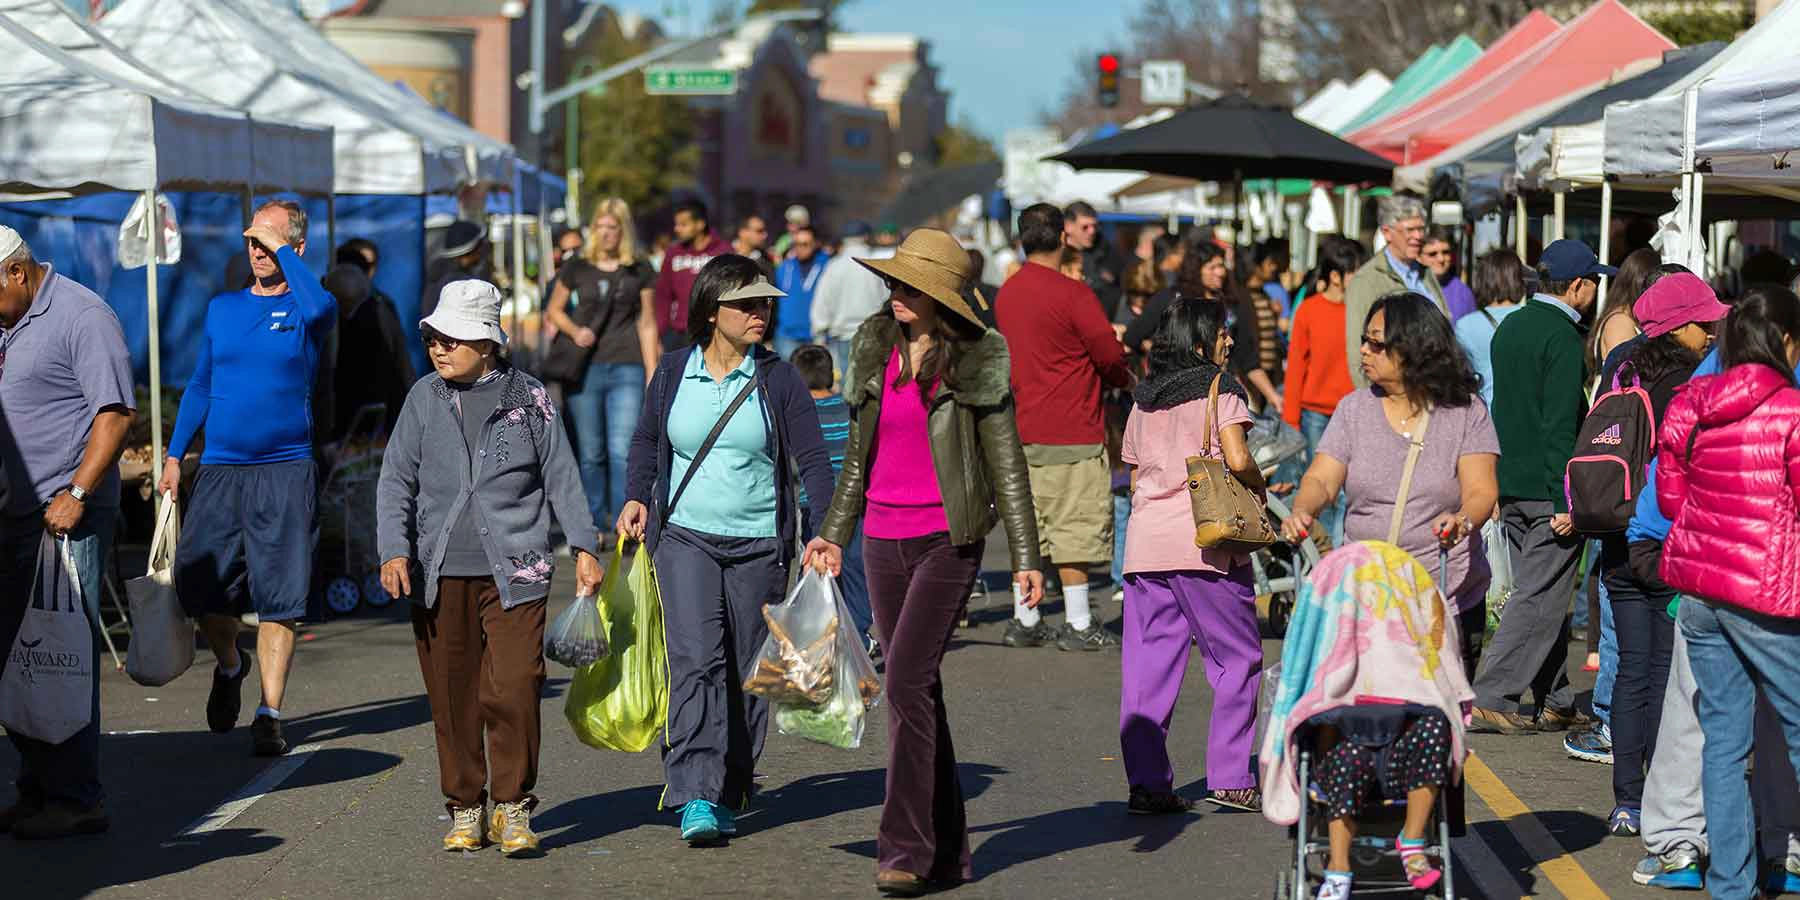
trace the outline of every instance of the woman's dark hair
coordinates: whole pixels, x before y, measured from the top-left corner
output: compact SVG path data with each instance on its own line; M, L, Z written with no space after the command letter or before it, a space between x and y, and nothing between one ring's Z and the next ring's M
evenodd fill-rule
M379 248L371 241L364 238L351 238L343 243L336 251L335 263L354 265L361 268L366 275L371 267L379 262Z
M1719 338L1719 348L1722 365L1727 368L1745 364L1761 364L1776 370L1793 384L1793 367L1787 355L1785 340L1800 341L1800 298L1784 287L1760 286L1751 289L1737 302L1726 319Z
M1528 289L1526 268L1514 251L1507 249L1495 249L1487 252L1477 259L1472 275L1470 286L1480 309L1494 304L1520 302L1526 297Z
M1317 265L1311 279L1315 291L1322 293L1330 282L1330 274L1341 274L1346 285L1352 276L1367 260L1367 254L1360 243L1338 236L1327 236L1327 240L1322 240L1317 252Z
M1646 248L1640 248L1627 256L1620 266L1618 274L1610 279L1607 298L1607 312L1603 320L1615 314L1615 310L1623 310L1623 314L1632 315L1631 310L1636 301L1658 277L1661 260L1656 251ZM1595 323L1597 332L1600 323Z
M1404 385L1410 395L1423 398L1435 407L1465 407L1478 392L1479 378L1452 330L1449 321L1432 301L1417 294L1402 291L1388 294L1373 304L1363 326L1366 332L1368 321L1385 312L1384 341L1398 360Z
M1225 306L1219 303L1197 298L1184 298L1170 304L1159 321L1153 336L1148 358L1148 373L1151 378L1212 363L1210 354L1225 324Z
M1684 369L1690 372L1701 362L1702 356L1682 345L1672 331L1646 340L1633 352L1625 365L1646 386L1661 380L1671 373ZM1603 385L1599 388L1603 392L1610 389L1610 385Z
M1185 297L1207 297L1220 300L1220 295L1209 292L1204 286L1201 277L1201 271L1205 265L1214 260L1222 260L1226 255L1224 249L1209 241L1202 241L1189 245L1177 272L1175 285L1178 293ZM1227 273L1227 288L1232 277Z
M710 343L714 332L714 318L718 315L718 299L730 291L751 283L765 273L756 261L731 252L709 260L696 277L690 294L687 332L694 345L704 347Z
M1458 230L1449 226L1436 225L1429 228L1422 246L1434 243L1444 243L1449 247L1451 258L1451 265L1445 276L1447 278L1457 277L1460 273L1459 239Z

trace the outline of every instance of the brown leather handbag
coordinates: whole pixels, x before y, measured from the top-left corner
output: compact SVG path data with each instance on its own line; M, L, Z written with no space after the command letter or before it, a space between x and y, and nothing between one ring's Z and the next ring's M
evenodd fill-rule
M1201 455L1186 457L1187 482L1196 529L1195 543L1198 547L1247 555L1276 541L1276 534L1267 516L1262 501L1233 475L1221 458ZM1208 450L1218 421L1218 402L1221 373L1213 380L1208 393L1204 433Z

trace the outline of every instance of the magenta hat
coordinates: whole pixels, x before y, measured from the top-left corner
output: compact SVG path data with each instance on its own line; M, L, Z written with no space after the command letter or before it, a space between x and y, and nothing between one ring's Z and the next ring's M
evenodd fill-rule
M1711 287L1696 275L1684 271L1663 276L1641 295L1633 306L1633 312L1645 336L1652 338L1668 333L1689 323L1709 324L1724 319L1729 312L1729 307L1719 301Z

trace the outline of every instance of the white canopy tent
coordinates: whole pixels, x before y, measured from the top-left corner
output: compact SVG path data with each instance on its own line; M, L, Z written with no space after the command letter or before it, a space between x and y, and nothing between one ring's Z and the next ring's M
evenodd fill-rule
M165 188L233 191L295 187L275 180L279 173L259 169L254 160L258 132L272 157L300 156L330 140L329 128L262 127L240 111L173 94L152 79L132 79L127 60L105 60L95 52L66 53L4 14L0 16L0 190L17 198L113 191L140 193L144 201L153 461L161 457L160 315L156 269L158 235L156 191Z
M1384 95L1392 86L1391 80L1378 71L1370 69L1331 98L1316 94L1314 99L1319 101L1303 114L1299 108L1295 109L1295 116L1321 129L1336 134Z
M1702 90L1713 81L1739 86L1757 81L1759 72L1772 72L1790 63L1794 41L1800 37L1800 0L1785 0L1707 64L1654 96L1643 100L1609 105L1604 118L1604 168L1609 189L1615 180L1622 186L1657 185L1677 181L1681 189L1675 217L1680 233L1690 238L1673 255L1699 272L1705 265L1704 247L1691 237L1701 234L1703 193L1709 187L1756 193L1785 193L1778 183L1751 172L1722 171L1718 183L1697 169L1697 135ZM1732 112L1708 113L1715 130L1747 115L1740 104ZM1786 97L1766 99L1785 105L1793 101ZM1726 102L1730 94L1720 94L1719 102Z
M180 0L185 4L210 6L234 15L240 24L239 33L261 51L289 59L296 69L303 68L316 78L362 96L388 112L397 122L440 145L456 147L472 180L508 193L514 189L514 149L451 117L414 94L381 78L292 11L290 6L270 0ZM173 0L157 0L158 11L166 11Z
M334 193L344 194L399 195L451 193L474 178L459 144L410 126L379 103L335 81L319 78L293 48L270 49L268 33L246 22L224 4L189 0L126 0L101 20L101 32L132 56L151 61L167 78L217 102L273 118L334 127Z

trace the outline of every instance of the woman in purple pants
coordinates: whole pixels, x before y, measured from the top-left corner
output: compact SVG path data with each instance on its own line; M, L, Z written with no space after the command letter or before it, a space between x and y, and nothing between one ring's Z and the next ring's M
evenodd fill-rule
M1219 368L1232 347L1222 303L1189 299L1169 306L1152 340L1148 377L1136 389L1121 456L1132 469L1132 504L1125 549L1125 607L1120 724L1122 750L1130 786L1128 810L1134 814L1183 813L1194 805L1174 792L1167 731L1188 663L1190 640L1199 645L1214 694L1207 755L1208 802L1252 812L1261 806L1253 769L1255 704L1262 667L1262 649L1247 558L1196 547L1185 459L1196 453L1221 457L1243 484L1260 491L1265 484L1245 441L1251 417L1242 385ZM1216 377L1220 384L1215 417L1207 397Z

